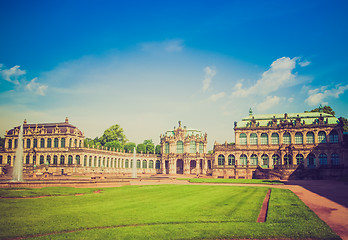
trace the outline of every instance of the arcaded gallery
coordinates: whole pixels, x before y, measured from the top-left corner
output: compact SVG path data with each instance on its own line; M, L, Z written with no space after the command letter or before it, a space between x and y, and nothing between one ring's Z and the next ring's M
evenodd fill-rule
M169 175L189 175L197 177L232 178L306 179L329 178L339 177L347 174L348 164L347 144L344 140L343 126L337 118L320 110L316 112L273 114L254 114L250 108L249 115L238 122L230 123L234 127L235 143L214 143L213 151L207 151L208 134L198 130L179 125L173 129L165 131L160 137L161 154L136 154L136 165L138 176ZM23 123L23 155L24 174L29 175L34 172L39 177L44 171L56 176L63 175L84 175L100 173L128 177L131 173L133 154L104 147L84 146L84 134L66 118L64 122L56 123ZM17 149L20 125L7 131L5 135L5 146L0 151L0 160L1 176L6 176L13 166Z

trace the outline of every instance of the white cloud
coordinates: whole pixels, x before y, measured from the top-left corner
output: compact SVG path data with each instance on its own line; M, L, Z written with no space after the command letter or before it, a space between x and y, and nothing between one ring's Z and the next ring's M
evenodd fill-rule
M295 98L291 97L289 99L288 97L288 102L291 103L295 100L293 99Z
M183 41L181 40L173 40L171 41L165 42L165 47L165 51L170 52L181 52L183 48Z
M209 99L212 101L214 101L214 102L224 97L225 96L225 92L221 92L216 94L211 95Z
M231 94L234 96L246 97L254 94L261 95L266 95L279 89L280 88L288 87L297 84L296 78L296 74L292 73L296 66L296 62L299 58L296 57L292 59L288 57L283 57L278 59L271 64L270 69L264 72L259 80L252 86L248 88L243 88L241 81L235 85L235 91Z
M307 61L303 61L298 63L301 67L303 67L307 66L311 64L311 62Z
M26 74L26 71L22 70L20 70L20 66L18 65L15 66L9 69L6 69L2 70L3 65L1 63L0 68L0 72L3 79L14 84L19 85L18 77L22 75Z
M214 67L212 67L208 66L204 68L205 76L203 82L203 86L202 88L203 92L204 92L209 89L211 82L212 78L216 75L216 71Z
M32 79L26 86L25 89L38 95L45 96L45 91L47 90L48 86L46 85L41 84L37 82L36 83L37 78Z
M305 101L309 106L313 106L321 104L323 104L327 105L328 103L327 101L323 101L326 99L331 97L335 98L339 98L339 95L343 94L348 88L348 84L344 86L337 85L333 88L332 89L328 89L328 86L325 86L311 90L312 89L308 90L308 94L309 96Z
M278 103L279 105L279 103L281 99L277 96L267 96L266 100L258 104L257 107L258 111L262 112L268 109L274 108Z

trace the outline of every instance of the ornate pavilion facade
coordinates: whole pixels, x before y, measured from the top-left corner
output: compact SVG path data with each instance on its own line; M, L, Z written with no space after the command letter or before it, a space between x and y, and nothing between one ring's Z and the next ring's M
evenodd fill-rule
M347 150L344 145L343 134L343 129L338 119L332 115L320 112L315 112L286 114L272 114L254 115L250 109L249 116L234 124L235 137L236 143L231 145L214 143L214 165L213 174L215 177L234 178L251 178L257 169L268 169L281 168L296 169L299 167L307 169L335 169L347 167Z

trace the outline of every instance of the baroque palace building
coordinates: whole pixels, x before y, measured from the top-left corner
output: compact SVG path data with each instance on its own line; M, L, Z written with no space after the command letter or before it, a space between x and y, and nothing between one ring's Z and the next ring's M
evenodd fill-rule
M255 173L256 169L292 169L291 173L297 169L329 169L329 175L336 171L348 167L347 160L347 149L345 146L343 136L343 128L338 119L330 114L323 113L320 107L320 112L315 112L284 114L273 114L253 115L252 110L249 111L249 116L234 124L235 138L236 144L214 144L214 167L213 174L215 177L234 178L251 178Z
M93 173L115 173L123 175L127 175L131 173L132 168L133 153L127 153L113 149L109 149L102 147L88 146L84 146L84 134L76 127L70 124L67 117L65 122L59 123L33 124L28 124L25 119L23 126L23 151L24 155L23 159L24 171L27 171L29 175L33 173L39 175L48 170L50 174L57 175L74 175ZM4 173L14 164L16 151L18 144L19 126L6 132L5 137L5 147L0 152L0 162L1 172ZM156 174L156 167L160 168L160 163L157 159L157 156L153 154L137 154L137 172L146 174Z
M325 171L327 176L341 176L347 174L348 164L348 144L344 142L342 125L336 117L322 112L295 113L289 114L272 114L254 115L250 109L249 116L234 124L235 138L235 143L221 144L215 142L213 153L207 153L207 133L181 126L180 120L179 126L160 135L161 154L136 154L136 160L137 174L150 175L157 174L170 175L181 174L199 176L212 176L216 178L275 178L272 172L284 169L292 174L302 169L313 171ZM130 176L132 171L133 154L102 147L84 146L84 134L76 127L70 124L67 118L63 123L33 124L23 123L23 159L25 175L48 173L52 175L83 175L104 173L122 176ZM15 158L15 154L18 144L19 126L6 132L4 148L0 149L0 175L11 171Z

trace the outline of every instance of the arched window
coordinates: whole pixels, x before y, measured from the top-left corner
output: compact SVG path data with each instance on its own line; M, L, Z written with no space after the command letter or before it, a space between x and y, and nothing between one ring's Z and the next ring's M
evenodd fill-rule
M45 148L45 142L44 138L41 138L40 141L40 148Z
M8 156L7 160L7 164L10 165L11 165L11 156Z
M74 147L78 147L77 144L77 139L75 139L74 142Z
M261 145L268 145L268 134L266 133L262 133L261 136L261 140L260 138L261 142Z
M167 142L165 142L165 153L168 154L169 154L169 143Z
M252 154L254 155L251 155L250 161L250 165L256 165L254 166L258 165L258 158L256 154Z
M246 145L247 143L247 135L245 133L241 133L239 136L239 141L240 145Z
M269 158L267 154L263 154L261 157L262 161L262 167L264 167L268 168L269 166Z
M70 137L69 142L69 147L71 147L72 143L72 139Z
M125 161L125 168L129 168L129 160L127 158Z
M271 143L274 145L278 145L279 143L279 137L278 133L272 133L271 138Z
M183 153L184 152L183 143L182 141L178 141L177 144L177 153Z
M244 154L243 153L240 157L239 165L247 165L247 156Z
M3 163L2 160L3 162L3 157L4 156L0 155L0 164L4 164Z
M40 165L44 164L44 156L42 154L40 157Z
M55 138L54 141L54 148L58 148L58 140L59 142L58 138Z
M151 168L152 170L153 166L153 160L150 160L149 163L149 168Z
M101 167L102 161L101 163L102 160L100 156L98 159L98 163L97 167Z
M284 157L284 164L287 165L292 165L292 156L288 154L287 153Z
M97 167L97 157L95 156L94 158L93 167Z
M334 152L331 156L331 164L334 165L340 165L340 162L339 155L335 153Z
M273 164L273 165L277 166L275 165L281 165L281 161L279 155L275 154L272 156Z
M306 135L306 143L309 144L314 144L314 133L312 132L308 132Z
M203 142L199 142L199 153L204 153L204 146Z
M250 145L257 145L258 143L258 138L256 133L252 133L251 135L250 133Z
M145 160L143 160L142 168L147 168L147 161Z
M51 148L52 146L52 140L53 139L49 138L47 140L47 148Z
M82 146L82 141L80 139L79 144L80 149Z
M286 144L291 144L291 137L290 133L286 132L288 133L284 133L283 136L283 143Z
M102 167L105 167L106 166L105 157L103 158Z
M160 169L160 161L158 160L156 160L156 167L155 165L156 169Z
M225 162L225 158L224 155L220 154L218 157L218 164L219 166L223 166Z
M338 139L338 135L336 131L334 130L332 130L329 135L330 143L338 143L339 142Z
M87 166L87 156L85 154L84 158L84 162L83 166Z
M299 132L298 131L295 135L295 144L303 144L303 134Z
M327 166L328 165L327 156L326 154L322 153L319 155L319 165L322 166Z
M312 168L316 167L315 166L315 155L313 154L309 154L307 157L307 167Z
M64 148L65 148L65 138L62 138L61 141L61 147Z
M318 142L321 143L326 143L327 142L326 139L326 133L323 131L322 131L318 133Z
M29 164L30 162L30 158L29 153L26 157L26 164Z
M297 153L296 158L297 165L303 165L304 163L304 158L302 154L298 154Z
M65 159L64 155L61 155L60 160L60 165L64 165L65 161Z
M36 138L35 140L34 138L33 143L33 147L36 148L37 148L38 144L36 143L38 143Z
M8 148L11 149L12 147L12 139L9 139L8 144Z
M76 155L75 160L76 160L76 164L79 165L80 165L80 156L78 155Z
M231 154L231 155L228 156L228 165L235 165L235 156Z
M27 139L27 148L31 148L31 140L29 139Z
M89 161L88 166L91 167L92 165L92 156L89 156Z
M36 155L34 155L33 158L33 165L36 165Z
M137 162L136 167L139 168L141 167L141 163L140 160L137 160Z
M107 157L106 163L106 167L109 167L109 163L110 159L108 158Z
M58 159L57 155L54 155L53 160L53 164L56 165L58 164Z
M190 144L190 153L196 153L196 142L195 141L191 141Z
M14 144L14 148L17 148L18 146L18 139L15 139Z
M46 160L46 164L49 165L51 164L51 156L49 155L47 155Z

